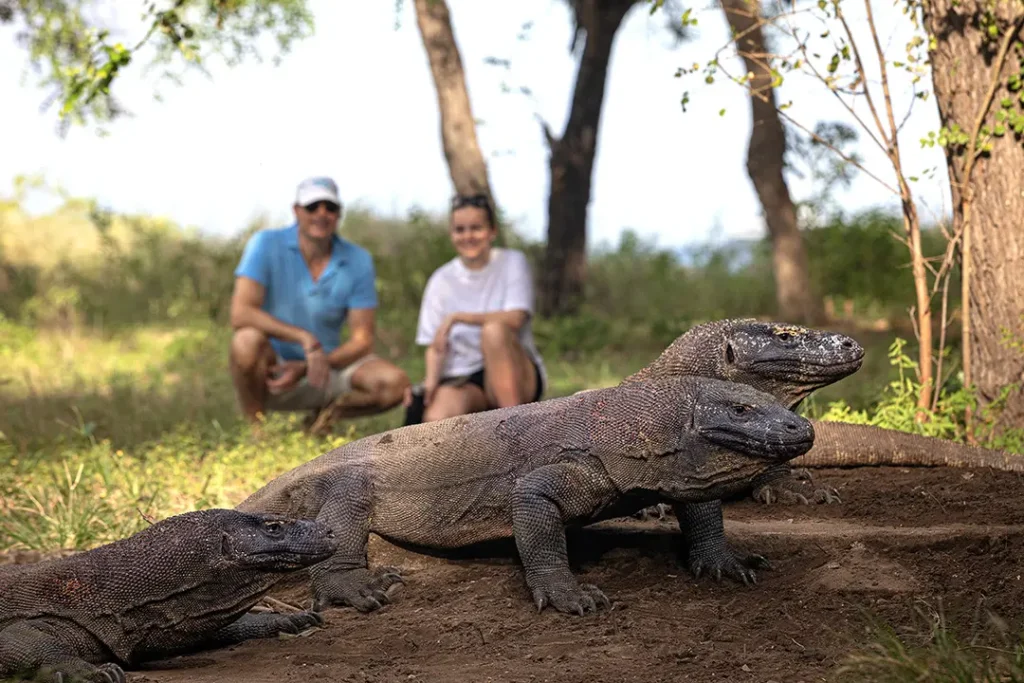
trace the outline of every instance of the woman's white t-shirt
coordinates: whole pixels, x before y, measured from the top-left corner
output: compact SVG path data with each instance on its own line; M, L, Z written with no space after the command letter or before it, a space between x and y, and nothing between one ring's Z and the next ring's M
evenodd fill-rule
M488 265L479 270L469 270L457 256L436 270L427 281L420 307L416 343L425 346L430 344L445 317L456 312L484 313L497 311L524 310L530 315L519 331L519 340L524 349L537 365L546 387L546 372L533 338L532 323L534 292L532 277L528 261L520 250L493 247ZM448 348L440 377L462 376L474 373L484 366L480 340L481 326L457 323L451 327L448 339Z

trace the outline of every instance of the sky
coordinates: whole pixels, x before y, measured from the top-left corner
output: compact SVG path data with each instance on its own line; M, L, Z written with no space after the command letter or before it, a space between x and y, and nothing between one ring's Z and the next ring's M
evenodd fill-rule
M114 91L134 115L114 122L104 138L92 128L73 128L63 140L56 132L56 110L39 111L47 93L35 85L11 28L0 29L0 95L6 134L0 161L0 195L10 195L15 176L37 174L75 195L94 197L111 210L164 216L207 233L233 235L261 216L278 225L288 222L296 185L304 176L326 174L338 180L344 203L399 217L413 208L442 213L453 191L441 147L436 95L410 0L397 15L394 2L309 0L318 28L274 66L270 60L230 67L210 62L211 78L192 70L180 86L163 82L134 63ZM676 46L664 26L666 16L640 4L630 12L614 43L599 134L589 213L590 244L615 243L627 227L663 247L759 236L765 231L759 203L745 169L750 116L744 89L723 79L706 86L702 74L677 79L677 68L707 62L729 37L720 9L699 5L694 40ZM522 235L541 239L545 230L548 186L547 151L537 116L560 134L568 113L577 63L569 51L572 20L564 0L448 0L478 128L496 198ZM900 136L907 174L923 176L913 185L924 221L948 213L949 193L942 155L937 149L921 149L919 139L939 126L933 98L917 103ZM810 129L819 120L854 121L825 88L807 78L788 78L778 97L795 103L787 112ZM847 212L875 206L899 207L894 194L861 172L850 189L834 196ZM909 23L889 1L872 4L883 43L898 60L911 35ZM126 30L126 45L138 34L139 0L108 0L108 17ZM893 187L896 179L880 150L865 138L858 147L868 170ZM873 63L862 5L849 0L847 13L870 69ZM906 80L892 78L899 120L911 99ZM530 87L533 98L502 92L502 82ZM488 55L511 60L510 72L485 63ZM791 179L792 193L799 198L809 192L807 182ZM517 40L523 23L533 21L529 41ZM854 110L870 125L871 117L862 102ZM679 103L684 89L691 92L685 113ZM43 210L51 205L38 198L29 208Z

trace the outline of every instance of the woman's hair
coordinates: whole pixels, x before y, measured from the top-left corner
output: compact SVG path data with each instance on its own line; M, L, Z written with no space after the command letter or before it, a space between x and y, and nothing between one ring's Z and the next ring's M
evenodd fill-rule
M472 195L462 195L456 194L451 201L451 212L467 206L471 206L484 209L487 215L488 221L492 228L497 229L494 212L489 199L486 194L480 193Z

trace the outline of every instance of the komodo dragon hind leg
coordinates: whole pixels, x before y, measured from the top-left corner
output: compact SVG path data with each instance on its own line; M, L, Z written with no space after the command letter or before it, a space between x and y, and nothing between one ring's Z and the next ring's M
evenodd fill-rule
M362 466L339 469L338 477L317 517L318 521L326 523L341 542L338 550L331 558L309 568L314 599L313 608L317 612L331 605L352 606L363 613L378 609L390 601L386 593L391 586L405 582L394 568L385 568L375 574L368 569L367 553L372 503L372 491L368 472Z
M810 471L804 468L792 470L787 466L783 468L770 470L753 481L751 494L754 499L765 504L781 503L790 505L795 504L808 505L812 503L832 504L843 502L834 488L817 487L809 491L806 485L801 485L798 481L813 482L813 477Z
M707 574L720 581L723 575L748 585L756 582L755 569L772 569L766 557L756 554L741 554L730 547L725 537L721 501L714 500L709 502L678 504L673 505L686 548L687 564L695 579Z
M90 655L99 655L103 647L90 635L83 633L73 635L74 640L66 642L57 637L52 627L44 621L28 621L12 623L0 632L0 678L15 675L25 675L34 680L50 683L125 683L126 679L124 672L117 664L107 662L96 666L82 657L81 647L88 650Z

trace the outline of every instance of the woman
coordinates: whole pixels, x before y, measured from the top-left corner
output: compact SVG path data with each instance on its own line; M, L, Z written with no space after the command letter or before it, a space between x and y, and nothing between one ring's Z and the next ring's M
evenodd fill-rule
M433 421L464 414L536 401L542 396L546 382L546 372L532 335L533 291L532 275L525 256L521 251L493 246L497 233L492 206L485 195L457 196L452 200L449 236L458 255L436 270L427 281L419 315L416 343L425 346L426 371L423 386L423 421ZM407 395L406 406L412 405L411 396Z

